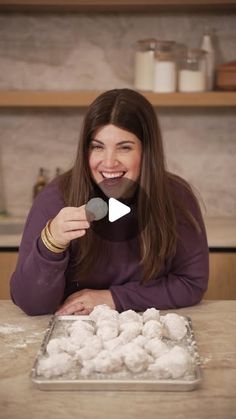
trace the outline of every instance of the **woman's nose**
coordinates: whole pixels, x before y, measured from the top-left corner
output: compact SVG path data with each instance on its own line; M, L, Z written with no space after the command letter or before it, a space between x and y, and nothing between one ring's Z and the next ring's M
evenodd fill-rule
M116 152L112 150L106 150L103 157L103 163L107 168L114 167L118 162Z

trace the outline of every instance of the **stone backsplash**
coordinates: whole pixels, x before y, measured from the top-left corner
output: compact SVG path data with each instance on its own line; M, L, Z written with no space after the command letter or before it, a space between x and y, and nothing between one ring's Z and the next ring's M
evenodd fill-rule
M135 43L139 39L154 37L158 39L173 39L193 47L199 46L202 34L207 29L214 30L217 42L217 64L236 59L236 15L176 14L154 14L150 15L128 14L38 14L1 14L0 21L0 89L40 89L51 90L108 89L116 87L133 87L133 74ZM199 192L205 205L206 216L236 216L236 166L235 162L236 148L235 134L236 130L235 109L212 109L208 108L182 109L177 108L157 110L162 130L168 166L170 170L185 177ZM25 216L29 209L32 201L32 189L36 179L39 167L46 167L49 179L54 176L56 167L61 167L64 171L72 165L85 109L0 109L0 145L3 176L7 208L10 214L18 216Z

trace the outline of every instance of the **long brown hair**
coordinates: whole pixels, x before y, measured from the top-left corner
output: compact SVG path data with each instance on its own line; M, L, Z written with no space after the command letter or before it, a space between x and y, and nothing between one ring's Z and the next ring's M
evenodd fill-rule
M177 229L176 210L179 210L194 227L199 228L192 214L184 207L184 203L174 194L173 182L181 183L191 192L190 186L184 181L166 171L162 138L157 118L152 106L144 96L137 92L130 89L115 89L106 92L97 97L88 109L81 132L75 163L72 169L61 177L60 187L66 206L80 206L85 204L91 196L94 184L90 172L88 158L90 142L98 129L108 124L112 124L136 135L142 143L142 160L139 184L150 200L148 209L141 193L138 198L138 219L148 217L148 222L140 235L140 251L141 257L140 264L142 268L142 282L147 282L161 270L166 259L175 255L177 240ZM85 236L79 239L78 254L76 265L79 275L86 276L91 268L95 266L102 248L101 244L89 228Z

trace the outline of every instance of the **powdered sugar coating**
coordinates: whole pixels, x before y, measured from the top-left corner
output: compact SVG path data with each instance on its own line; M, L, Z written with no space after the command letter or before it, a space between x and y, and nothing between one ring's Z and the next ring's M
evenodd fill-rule
M173 340L180 341L186 335L187 331L185 320L184 318L180 316L175 313L169 313L164 316L161 316L161 321L163 325L163 330L164 336L168 337L168 338Z
M98 337L99 335L103 341L105 341L113 339L117 337L119 332L118 323L115 321L112 322L111 320L107 321L103 320L105 321L100 321L97 326L98 326L97 329L96 333Z
M86 377L96 374L113 374L127 372L134 374L150 373L162 378L178 378L185 374L190 364L191 358L190 354L177 344L185 335L187 331L184 318L174 313L169 313L164 316L159 316L159 311L154 308L148 309L142 315L130 309L120 314L116 311L104 305L96 306L86 320L82 317L66 327L66 335L50 340L47 346L47 354L38 365L38 373L48 377L62 375L69 371L73 362L80 370L80 375Z
M148 340L146 337L141 334L139 335L132 340L132 341L134 344L139 346L143 348Z
M119 314L119 320L120 324L133 321L136 322L142 322L142 316L140 315L136 312L132 310L128 310L123 312Z
M150 320L153 320L160 321L160 314L159 310L158 310L154 308L150 308L148 309L144 312L142 316L143 320L144 324L145 323Z
M146 341L145 348L149 354L150 353L154 358L157 358L162 355L168 352L169 352L170 349L168 345L164 342L158 338L154 338L150 340L148 340Z
M139 346L132 343L126 345L125 346L122 352L123 352L123 357L124 363L128 369L134 373L139 373L147 369L149 362L149 357L147 353L144 349Z
M85 343L84 346L77 351L76 352L76 357L80 362L84 362L82 361L92 359L96 356L97 356L103 347L102 339L95 335L95 336L90 337Z
M39 375L42 375L48 378L55 376L59 376L69 371L69 370L72 366L72 359L70 355L64 352L62 353L57 353L50 356L46 358L43 358L39 361L37 369Z
M78 346L79 345L74 344L74 342L66 337L60 337L50 340L47 346L47 353L50 355L66 352L70 354L74 354L75 353Z
M104 373L118 372L121 368L123 363L121 356L118 352L111 352L107 350L104 349L99 353L97 357L93 359L92 363L94 367L94 371Z
M91 323L85 322L84 321L79 319L71 324L67 329L68 334L71 336L77 334L83 333L85 335L93 335L94 333L94 327Z
M174 379L182 377L188 369L191 362L191 358L188 352L184 349L178 346L174 346L173 348L156 359L155 363L149 365L149 370L153 372L154 371L159 374L161 378L172 378Z
M110 316L112 309L108 306L104 304L100 305L99 305L95 307L94 307L93 311L90 313L89 318L93 321L97 323L100 320L98 319L108 320L109 315Z
M121 347L122 344L123 346L123 340L122 342L121 336L119 336L113 339L109 340L103 342L103 347L108 350L111 351L115 350L116 348Z
M162 337L162 326L160 322L156 320L150 320L146 322L143 327L142 332L143 335L150 339L157 337Z
M96 325L97 325L101 324L99 323L105 321L117 322L118 324L119 320L119 313L115 310L110 309L110 310L105 309L104 311L100 311L99 315L97 316ZM91 312L91 320L93 316Z
M140 322L134 321L128 321L130 322L122 323L121 322L120 329L120 337L123 343L128 343L142 333L142 325Z

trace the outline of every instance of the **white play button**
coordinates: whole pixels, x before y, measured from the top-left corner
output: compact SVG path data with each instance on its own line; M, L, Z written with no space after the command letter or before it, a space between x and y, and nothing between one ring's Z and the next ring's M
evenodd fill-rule
M109 211L108 218L110 222L113 222L124 216L130 212L132 210L128 206L122 203L114 198L109 198Z

